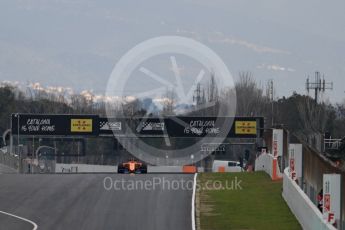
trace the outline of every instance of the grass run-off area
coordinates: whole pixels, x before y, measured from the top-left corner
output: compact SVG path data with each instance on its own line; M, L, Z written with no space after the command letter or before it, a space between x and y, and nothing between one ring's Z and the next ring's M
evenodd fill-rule
M198 174L198 188L196 198L196 206L197 224L198 230L254 230L288 230L301 229L301 227L282 197L282 181L272 181L266 173L262 172L256 172L254 173L204 173Z

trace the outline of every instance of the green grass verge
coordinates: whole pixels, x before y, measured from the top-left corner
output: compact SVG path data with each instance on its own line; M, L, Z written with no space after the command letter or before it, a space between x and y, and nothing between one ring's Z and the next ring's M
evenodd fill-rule
M275 230L288 230L301 229L301 227L282 197L282 181L273 182L266 173L259 172L253 173L202 173L198 175L198 190L196 199L197 203L197 224L200 230L230 230L234 229L239 230L249 229L264 230L274 229ZM231 188L231 181L235 181L240 181L241 189L235 189L235 182L233 184L233 189L222 189L217 187L226 186L226 181L228 181L228 187ZM216 189L212 187L214 181ZM207 186L212 189L203 189Z

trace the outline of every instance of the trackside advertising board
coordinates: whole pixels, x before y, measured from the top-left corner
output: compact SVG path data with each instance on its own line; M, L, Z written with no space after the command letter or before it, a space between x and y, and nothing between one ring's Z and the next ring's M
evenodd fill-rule
M302 144L289 144L289 160L290 178L293 180L295 180L302 177Z
M131 119L127 118L99 118L99 134L105 136L112 135L121 136L125 136L130 134L134 135L143 136L147 135L148 136L163 136L166 132L166 119L160 118L151 118L153 117L148 118L142 117L144 118L135 118Z
M228 133L228 137L241 138L258 138L263 137L264 127L264 118L262 117L235 117L234 120L232 127L229 134Z
M243 134L256 135L257 133L257 122L255 121L235 121L235 133L239 135Z
M283 130L281 129L273 129L273 138L272 149L272 153L274 157L282 156L283 154Z
M12 114L12 125L12 134L14 135L18 134L18 130L20 135L41 136L55 136L88 135L97 136L99 131L99 127L98 116L92 115L61 115L39 114Z
M170 117L166 120L168 133L172 137L201 137L210 136L214 137L221 136L226 136L227 134L226 130L224 126L222 126L223 122L226 122L225 118L221 119L216 117L186 117L179 116L175 117ZM231 123L227 124L230 128Z
M134 133L140 135L163 135L167 133L166 130L166 119L160 118L141 118L133 120L132 125Z
M323 177L323 218L329 223L339 228L340 224L341 202L341 175L339 174L324 174Z
M99 118L99 135L110 136L116 135L119 136L124 136L126 133L126 119L124 118Z
M203 137L207 135L214 137L225 137L248 138L253 138L262 137L263 133L264 121L262 117L238 117L234 118L230 117L195 117L173 116L161 118L155 117L144 118L146 117L138 118L99 118L100 124L100 129L99 134L105 136L112 135L125 136L131 134L142 136L151 136L190 137ZM224 123L232 127L230 130L225 128Z
M213 137L248 138L258 138L263 136L264 120L262 117L194 117L179 116L159 117L119 118L101 118L96 115L62 115L40 114L12 114L11 120L12 134L15 135L19 132L20 135L37 136L69 136L74 135L85 136L89 135L96 136L127 136L131 135L140 136L154 136L161 137L165 136L176 137L191 137L195 138L208 136Z
M178 116L165 119L168 133L170 137L202 137L206 136L217 137L246 138L255 138L262 137L264 125L264 121L262 117L195 117L185 117Z
M71 130L69 131L76 133L92 133L93 129L93 119L79 119L73 118L75 119L71 119Z

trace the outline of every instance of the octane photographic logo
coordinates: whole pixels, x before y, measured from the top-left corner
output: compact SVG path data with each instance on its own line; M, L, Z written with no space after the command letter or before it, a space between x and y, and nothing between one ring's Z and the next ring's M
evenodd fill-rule
M140 180L124 178L119 179L108 176L103 179L103 188L107 191L152 191L156 190L169 191L174 191L183 190L192 191L194 187L194 180L186 179L183 178L179 179L173 179L164 177L153 177L149 179L144 180ZM202 191L237 190L243 190L242 184L242 180L237 177L233 177L235 179L222 181L223 180L207 180L201 184L199 183L196 184L196 191Z
M138 134L144 128L151 128L155 131L161 131L166 146L172 146L172 140L167 131L167 127L164 123L166 117L158 115L156 122L148 121L152 106L146 112L141 121L143 127L137 127L141 130L134 130L127 124L123 124L126 131L125 135L119 136L114 132L114 135L118 140L128 151L139 159L153 165L173 165L178 166L191 164L201 160L211 154L201 150L203 143L222 143L227 134L230 130L233 123L233 119L218 119L222 117L234 117L236 113L236 95L233 78L224 62L216 53L206 46L192 39L178 36L163 36L147 40L137 45L127 52L117 63L114 68L108 81L106 92L107 98L124 98L128 97L128 92L125 87L129 84L138 84L133 78L133 73L136 71L159 85L156 89L145 90L144 86L142 87L143 91L131 94L132 98L153 98L162 97L162 92L168 89L173 89L176 96L176 104L186 104L192 98L197 86L207 77L205 75L212 73L218 86L220 86L219 92L220 96L220 100L216 102L206 102L202 104L192 106L188 113L201 118L208 108L218 108L212 115L217 118L212 120L198 119L186 122L177 116L169 116L175 123L184 127L184 133L190 135L192 132L199 140L183 148L175 149L167 147L159 147L148 144ZM189 59L203 67L192 77L193 84L185 85L189 76L185 76L178 70L182 69L178 66L180 56L185 59ZM109 102L106 106L106 110L108 118L121 118L126 117L123 107L114 102ZM166 57L171 66L162 71L154 70L144 65L156 57ZM163 76L169 75L175 77L172 82ZM222 100L222 95L227 98Z

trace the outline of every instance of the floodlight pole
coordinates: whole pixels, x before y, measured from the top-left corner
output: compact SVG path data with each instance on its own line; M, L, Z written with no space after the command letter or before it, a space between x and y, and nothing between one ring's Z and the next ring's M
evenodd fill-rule
M19 154L19 150L18 152L19 144L19 136L20 138L19 129L19 125L20 121L19 123L20 116L18 112L17 115L17 146L18 156Z
M271 123L272 121L271 125L273 128L274 124L274 83L272 78L270 81L269 79L269 94L271 102L271 117L272 115Z
M17 120L17 150L19 162L19 173L23 172L22 171L22 155L19 150L20 140L19 142L20 134L19 135L20 127L19 129L20 121L20 114L18 113L16 114Z

